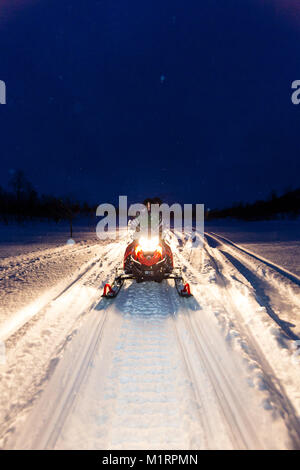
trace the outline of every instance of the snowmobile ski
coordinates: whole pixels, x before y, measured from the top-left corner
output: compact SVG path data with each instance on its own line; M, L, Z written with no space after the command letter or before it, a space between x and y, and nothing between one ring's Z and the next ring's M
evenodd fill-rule
M129 279L135 279L138 283L146 280L158 280L154 278L145 279L141 279L133 275L125 273L121 270L116 269L116 276L112 284L106 283L104 286L102 297L107 298L115 298L120 291L125 281ZM179 295L186 298L191 297L192 295L189 283L185 282L182 275L180 268L175 268L173 273L164 273L163 278L159 278L158 282L160 282L164 279L174 279L176 289ZM118 272L121 271L121 274Z

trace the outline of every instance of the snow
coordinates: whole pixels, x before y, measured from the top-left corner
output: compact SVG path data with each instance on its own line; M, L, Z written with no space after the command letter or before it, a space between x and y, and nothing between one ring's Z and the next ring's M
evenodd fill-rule
M218 222L212 221L206 224L206 230L217 234L227 238L240 246L269 260L269 261L279 265L297 275L300 276L300 219L294 220L279 220L252 222L244 222L231 220Z
M100 242L91 229L75 230L75 245L67 245L68 235L67 226L59 231L37 227L35 234L30 234L30 228L24 227L26 243L22 254L22 234L14 234L14 244L3 236L1 275L4 287L1 291L0 327L0 446L4 449L295 449L300 447L300 376L299 372L300 326L300 297L297 273L292 265L280 265L280 250L297 245L292 222L281 242L272 225L228 225L208 227L204 241L199 237L196 245L171 233L169 237L176 263L182 266L186 280L190 282L193 295L190 299L180 299L171 281L138 284L134 281L127 281L116 300L101 299L103 284L112 280L115 268L120 266L126 243L126 235L118 242ZM266 244L268 249L258 252L261 244Z
M99 247L100 243L93 232L77 231L78 243L75 245L66 245L68 230L67 225L45 224L31 224L29 225L16 225L0 226L0 280L1 284L0 297L0 340L6 334L10 334L14 331L13 323L17 327L33 316L66 287L75 280L87 269L89 265L95 263L98 258Z

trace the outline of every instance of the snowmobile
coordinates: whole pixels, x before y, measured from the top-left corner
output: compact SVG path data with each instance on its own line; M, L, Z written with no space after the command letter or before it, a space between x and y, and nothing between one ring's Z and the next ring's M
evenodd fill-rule
M125 251L123 263L123 270L117 270L115 278L112 284L105 284L104 288L103 297L110 298L116 297L123 285L125 280L130 279L135 279L138 283L146 281L154 281L159 283L166 279L174 279L176 288L179 295L183 297L191 297L191 293L189 284L184 282L180 268L174 268L173 255L170 247L166 242L158 237L150 238L142 237L138 240L135 240L128 245Z

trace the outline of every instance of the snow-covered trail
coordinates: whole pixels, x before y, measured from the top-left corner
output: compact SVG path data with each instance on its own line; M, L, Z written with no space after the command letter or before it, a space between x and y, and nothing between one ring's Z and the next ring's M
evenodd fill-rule
M26 359L21 357L31 341L55 319L53 329L60 330L60 355L46 356L38 369L51 365L38 386L22 396L22 389L12 397L6 396L16 410L10 417L10 428L2 427L3 448L32 449L281 449L300 448L300 426L299 365L292 362L293 352L289 345L296 338L287 334L287 325L278 321L270 310L278 307L281 289L288 293L280 307L293 306L292 315L296 315L298 288L284 282L271 267L258 268L256 264L236 253L230 253L240 264L226 256L235 247L225 247L216 235L208 235L203 248L194 248L184 242L177 244L174 237L172 244L175 259L183 267L187 280L191 283L194 297L190 299L179 298L171 282L138 284L128 282L115 300L100 299L101 292L95 286L109 278L122 255L124 247L120 242L101 249L102 265L96 265L61 295L59 309L56 303L48 307L48 315L37 320L33 330L22 338L23 344L18 344L20 364L7 371L22 380ZM266 305L265 282L272 290L272 306ZM63 328L68 318L73 318L69 329ZM258 277L256 287L249 273ZM80 291L85 301L77 297ZM81 291L88 286L90 291Z
M188 243L177 250L180 264L190 273L190 279L194 293L201 293L202 305L216 317L228 345L238 353L244 364L250 371L248 379L250 385L261 395L263 407L269 410L274 417L274 426L279 414L284 421L293 446L299 449L300 423L300 340L300 323L300 290L297 282L289 272L250 252L215 234L206 233L202 252L191 248Z
M10 316L6 321L0 325L0 338L5 338L5 357L1 356L0 367L0 445L2 447L19 422L24 420L47 384L53 372L59 363L67 346L77 334L85 320L88 313L98 302L103 282L107 281L108 277L112 276L124 249L123 244L107 244L96 247L97 256L85 265L80 272L60 283L54 291L50 288L42 297L42 302L38 296L36 302Z
M236 449L276 447L280 444L270 438L268 428L269 420L260 416L260 407L253 411L251 391L241 379L238 365L222 342L214 324L204 326L204 318L199 324L194 318L199 312L193 301L189 301L194 310L184 306L183 301L173 298L172 288L167 284L131 285L121 293L116 302L109 306L105 300L99 303L82 332L73 342L60 366L56 370L45 392L15 444L16 448L55 449L211 449ZM145 296L151 301L145 305Z

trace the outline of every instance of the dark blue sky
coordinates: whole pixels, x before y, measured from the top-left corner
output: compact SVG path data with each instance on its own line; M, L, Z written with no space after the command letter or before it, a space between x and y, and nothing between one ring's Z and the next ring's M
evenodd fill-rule
M27 0L19 0L23 7L9 13L9 8L4 9L5 21L0 22L0 78L7 83L7 106L0 106L1 168L0 184L6 186L13 169L22 168L40 193L68 194L97 203L114 201L119 194L127 194L132 202L150 195L159 195L168 201L204 203L210 207L267 197L274 188L279 192L289 187L299 186L300 148L299 136L300 108L291 104L291 82L300 78L299 44L300 40L300 18L297 0L285 3L278 0L211 0L207 1L157 0Z

